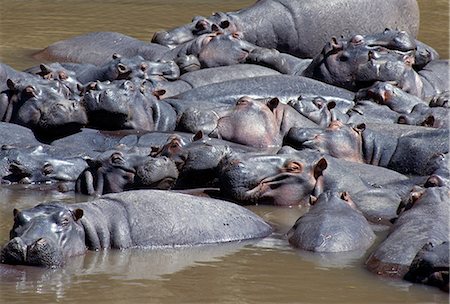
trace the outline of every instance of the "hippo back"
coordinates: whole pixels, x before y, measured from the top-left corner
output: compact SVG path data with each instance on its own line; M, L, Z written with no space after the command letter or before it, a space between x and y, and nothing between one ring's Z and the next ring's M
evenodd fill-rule
M173 246L194 245L235 241L265 237L271 233L271 227L260 218L247 209L232 203L204 197L198 197L179 193L157 190L138 190L106 195L97 200L77 205L85 210L83 218L85 229L90 230L88 222L94 224L96 232L103 231L106 224L111 236L110 246L120 248L135 246ZM128 229L129 236L121 236ZM124 228L120 234L117 228ZM87 236L91 235L88 230Z

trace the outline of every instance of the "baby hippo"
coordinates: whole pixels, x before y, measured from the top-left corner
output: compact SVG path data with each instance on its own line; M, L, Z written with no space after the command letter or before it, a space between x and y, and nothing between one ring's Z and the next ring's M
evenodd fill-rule
M289 243L294 246L305 250L317 252L343 252L357 250L366 250L371 246L375 238L375 235L366 219L356 207L350 197L346 192L341 193L328 191L321 194L316 200L312 197L311 203L313 204L308 213L301 216L287 234L289 238Z

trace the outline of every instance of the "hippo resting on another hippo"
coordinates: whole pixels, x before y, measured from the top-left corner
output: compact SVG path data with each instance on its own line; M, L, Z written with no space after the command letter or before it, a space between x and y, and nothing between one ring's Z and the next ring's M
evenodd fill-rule
M7 79L8 89L0 93L0 119L3 121L16 123L28 127L33 130L36 136L43 140L48 140L74 133L87 124L87 117L86 112L78 97L72 95L69 89L59 82L42 79L32 75L28 74L29 76L15 80Z
M178 176L178 171L175 163L166 157L159 157L155 158L137 153L117 151L108 151L99 156L97 160L88 160L89 167L82 172L77 177L75 191L79 193L90 195L100 195L108 193L122 192L126 190L151 188L160 189L170 189L175 182Z
M321 49L328 39L333 36L351 36L357 34L367 34L379 32L387 28L398 28L406 31L416 37L419 25L419 9L416 0L391 0L380 3L372 1L348 0L317 1L309 0L297 0L293 1L283 0L260 0L253 5L235 12L223 13L217 13L207 18L195 17L192 23L171 30L156 33L151 41L173 47L191 40L197 36L208 32L223 31L234 32L238 31L243 33L244 39L261 47L272 48L298 57L311 58L319 53Z
M298 148L305 148L319 151L335 157L357 162L381 166L389 168L405 174L427 175L428 170L428 164L435 155L441 153L448 153L448 144L449 130L422 127L393 125L388 126L370 125L366 128L365 124L354 126L337 121L332 121L327 129L304 129L292 128L285 138L285 142Z
M367 250L372 244L375 239L375 235L367 221L351 200L350 196L346 192L340 193L335 193L330 191L326 191L319 196L316 201L312 202L312 206L308 212L299 218L291 229L287 234L289 238L289 243L296 247L306 250L317 252L339 252L357 250Z
M281 146L282 139L287 132L294 126L309 127L314 128L318 126L294 110L291 106L281 103L278 98L253 99L247 96L243 96L236 101L234 105L230 105L221 103L215 104L207 101L199 102L187 102L174 99L167 100L175 109L178 113L178 117L177 130L194 133L201 131L211 137L215 137L241 144L253 147L265 148Z
M417 253L422 249L424 245L430 242L433 244L438 245L448 240L449 232L449 207L450 197L449 188L445 187L433 187L419 190L412 190L409 201L406 206L405 211L402 211L391 228L390 233L386 239L374 250L367 260L366 264L369 270L380 275L396 278L403 278L408 271Z
M137 129L152 131L156 130L161 131L171 131L175 129L175 113L171 106L164 102L158 100L159 92L154 90L152 85L149 86L147 82L135 77L133 80L118 80L111 82L92 82L86 85L84 94L82 99L86 110L89 121L89 125L93 127L106 130Z
M214 199L156 190L140 190L117 194L104 195L101 199L85 203L67 205L59 202L41 204L24 211L14 210L14 224L10 232L10 240L1 250L1 262L7 264L21 264L50 267L64 266L64 261L72 256L84 254L86 250L115 249L124 249L132 247L162 247L185 246L236 241L266 237L272 232L271 227L260 218L248 210L235 204Z

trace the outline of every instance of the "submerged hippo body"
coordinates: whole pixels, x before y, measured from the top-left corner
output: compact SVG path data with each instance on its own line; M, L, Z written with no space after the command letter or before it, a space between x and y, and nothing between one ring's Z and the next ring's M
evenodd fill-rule
M39 266L61 266L68 257L82 254L87 250L97 250L105 248L123 249L137 246L156 247L171 247L235 241L264 237L271 233L272 228L260 218L248 210L232 203L206 198L197 197L184 194L153 190L142 190L104 196L100 199L86 203L67 205L58 202L42 204L30 209L22 211L14 210L15 222L10 234L11 239L2 250L1 261L7 264L25 264Z
M192 23L164 32L156 33L153 39L154 42L173 47L179 44L193 39L196 35L215 31L224 30L232 32L239 31L243 33L244 39L259 46L276 49L299 57L310 58L319 53L324 43L332 36L377 33L387 28L396 28L404 30L415 36L418 32L419 20L419 9L416 0L391 0L381 3L370 1L349 0L315 1L261 0L251 6L235 12L223 13L217 13L207 18L195 17Z
M294 246L302 249L317 252L339 252L357 250L366 250L374 241L375 235L366 219L356 208L347 193L334 193L329 191L321 194L307 213L299 218L288 234L290 243Z

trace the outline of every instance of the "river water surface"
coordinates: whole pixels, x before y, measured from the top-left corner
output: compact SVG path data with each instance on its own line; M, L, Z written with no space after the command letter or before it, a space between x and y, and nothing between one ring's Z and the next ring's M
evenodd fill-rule
M0 303L183 303L448 303L448 295L435 288L398 281L382 279L364 269L363 265L366 255L355 253L344 255L316 255L292 249L282 236L305 210L297 208L280 208L255 206L250 208L275 226L277 232L270 237L257 241L181 249L159 250L134 249L121 251L117 250L89 252L85 255L71 259L68 265L62 269L43 269L32 267L0 265ZM18 69L24 69L40 63L30 58L30 54L56 41L92 31L116 31L144 40L149 41L155 31L169 28L189 22L196 15L208 16L214 11L232 11L250 5L254 1L246 0L219 1L215 0L154 0L148 1L100 0L0 0L0 61ZM13 208L27 208L44 201L61 200L69 202L82 201L88 199L67 194L39 192L21 187L0 186L0 245L8 241ZM436 48L443 58L448 58L448 0L420 0L421 26L419 39ZM379 241L385 235L386 231L378 231Z

